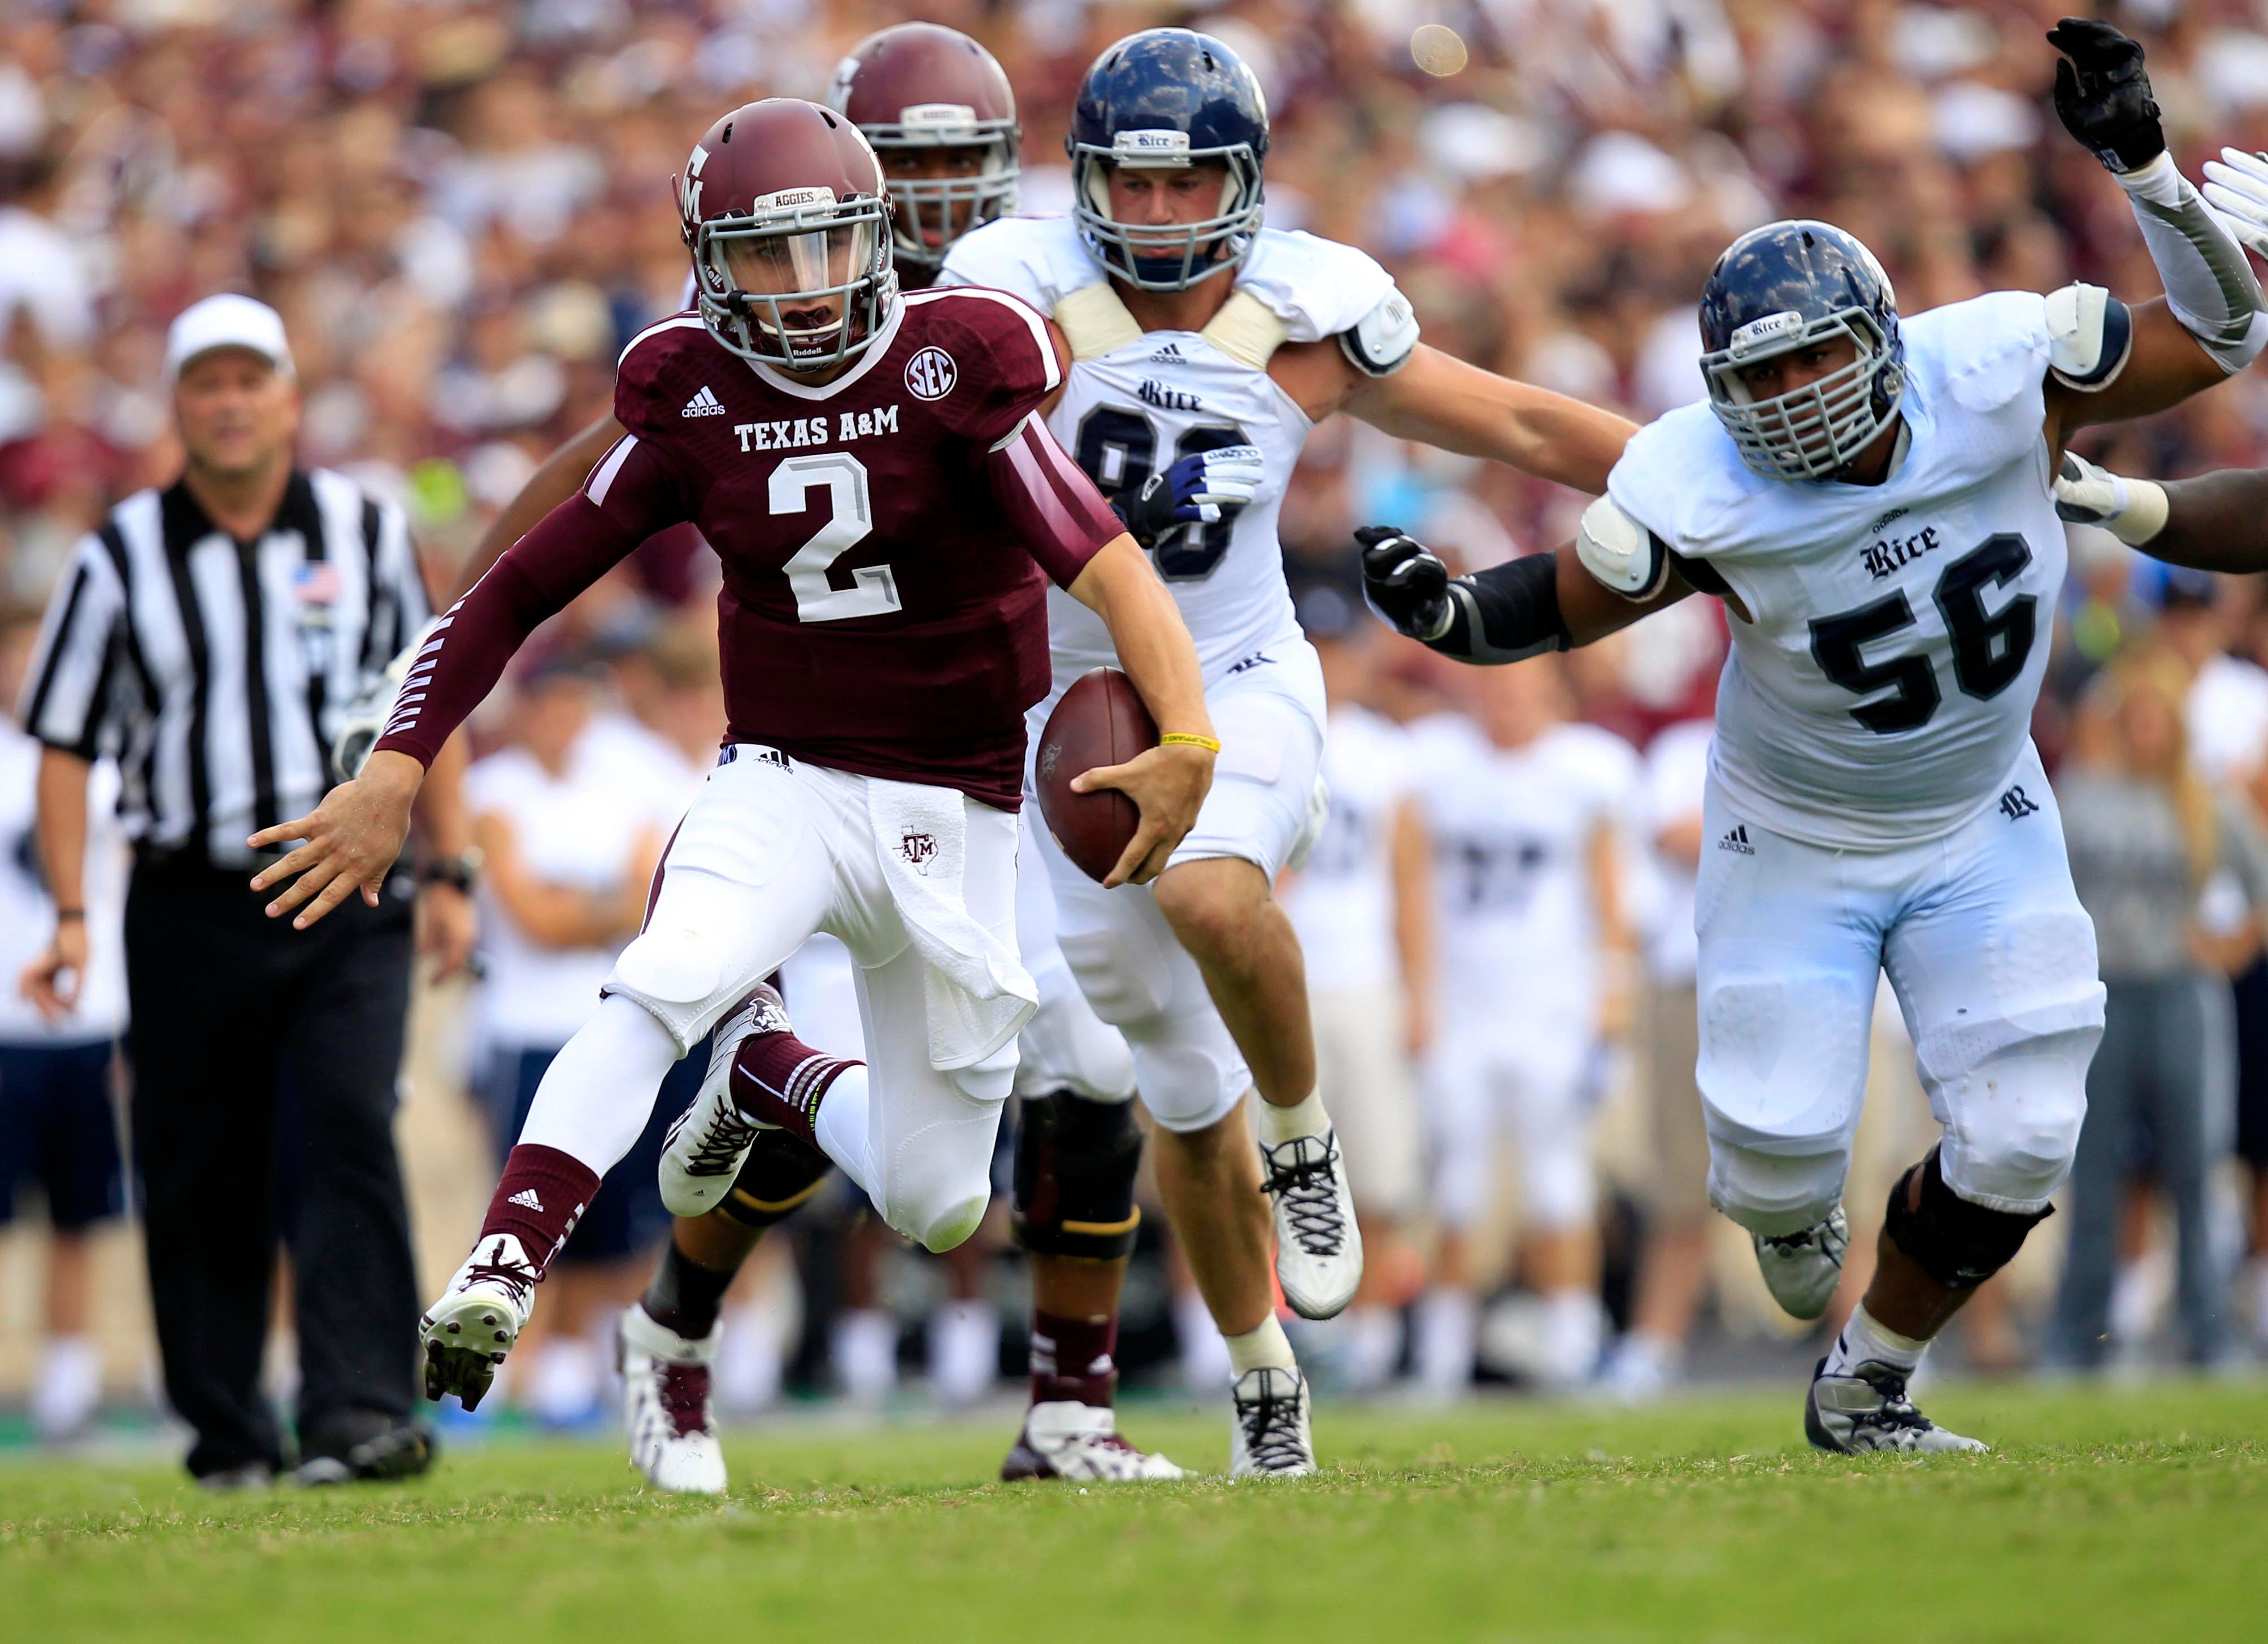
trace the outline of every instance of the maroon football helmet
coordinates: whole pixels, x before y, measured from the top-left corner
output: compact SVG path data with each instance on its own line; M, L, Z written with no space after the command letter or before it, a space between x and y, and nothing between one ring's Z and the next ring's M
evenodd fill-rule
M898 302L888 195L879 159L856 126L839 113L801 99L780 98L747 104L717 121L695 146L677 185L683 239L692 254L698 312L721 344L747 358L802 371L822 370L857 356L877 339Z
M828 97L828 106L848 115L882 154L968 150L978 171L965 176L915 177L894 172L887 183L897 209L894 225L900 261L933 273L959 237L1014 209L1020 171L1020 132L1013 92L1000 63L983 44L958 31L932 23L908 22L885 29L862 40L839 65Z

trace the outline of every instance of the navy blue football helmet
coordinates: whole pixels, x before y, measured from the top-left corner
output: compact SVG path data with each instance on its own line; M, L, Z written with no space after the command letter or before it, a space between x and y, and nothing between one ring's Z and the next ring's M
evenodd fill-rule
M1270 137L1264 96L1253 72L1233 51L1212 37L1182 28L1152 28L1128 36L1103 51L1080 84L1065 145L1072 165L1073 217L1104 266L1139 289L1180 290L1236 265L1261 225L1263 208L1262 171ZM1227 172L1217 214L1203 221L1159 229L1122 225L1109 214L1108 169L1114 166L1178 169L1209 161L1224 164Z
M1905 388L1904 355L1894 291L1879 261L1857 238L1821 221L1791 220L1767 224L1742 236L1720 256L1707 280L1701 300L1702 365L1712 407L1750 470L1770 479L1820 481L1840 473L1895 416ZM1856 360L1816 382L1769 399L1754 400L1738 375L1739 368L1845 334L1857 345Z

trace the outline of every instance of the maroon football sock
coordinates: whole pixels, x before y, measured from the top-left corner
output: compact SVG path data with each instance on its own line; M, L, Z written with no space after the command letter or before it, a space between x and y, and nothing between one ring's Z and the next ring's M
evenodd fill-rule
M837 1078L864 1063L829 1056L806 1045L789 1031L755 1035L742 1045L736 1055L730 1077L730 1092L740 1112L763 1123L781 1127L814 1148L818 1147L814 1127L821 1100Z
M1118 1318L1115 1313L1099 1319L1072 1318L1034 1310L1030 1344L1031 1395L1033 1403L1070 1400L1106 1408L1113 1404L1117 1372L1113 1356Z
M540 1144L518 1144L512 1149L481 1229L482 1238L504 1233L516 1237L540 1276L566 1242L574 1227L599 1190L601 1178L579 1160L560 1149Z

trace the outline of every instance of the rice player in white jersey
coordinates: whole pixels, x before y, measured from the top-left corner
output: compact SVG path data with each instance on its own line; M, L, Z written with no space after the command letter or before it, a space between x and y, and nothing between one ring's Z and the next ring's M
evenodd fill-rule
M1442 1030L1425 1083L1434 1139L1432 1209L1440 1235L1432 1284L1415 1311L1417 1377L1433 1397L1458 1396L1472 1381L1478 1329L1469 1238L1488 1208L1497 1137L1508 1128L1518 1152L1523 1270L1541 1296L1541 1338L1534 1371L1545 1391L1577 1388L1596 1368L1602 1332L1593 1137L1606 1039L1619 1029L1628 1004L1615 986L1614 957L1629 953L1621 819L1638 782L1637 754L1611 731L1568 721L1569 686L1557 658L1542 657L1479 681L1471 718L1447 715L1420 728L1414 789L1434 854Z
M1454 580L1422 547L1382 528L1361 532L1371 599L1402 630L1468 662L1504 662L1588 642L1702 587L1726 599L1735 643L1720 686L1697 906L1700 1084L1711 1142L1711 1200L1751 1232L1766 1280L1786 1311L1816 1317L1833 1294L1846 1240L1840 1196L1866 1076L1868 1022L1878 972L1888 970L1944 1138L1892 1191L1872 1284L1810 1383L1806 1434L1827 1450L1981 1449L1922 1417L1905 1391L1928 1342L1982 1281L2012 1258L2068 1172L2084 1111L2083 1080L2103 1022L2092 926L2073 892L2055 804L2028 735L2066 554L2050 482L2077 428L2161 410L2243 368L2268 340L2260 289L2242 249L2168 157L2139 46L2104 24L2068 18L2056 28L2058 114L2127 192L2167 295L2131 307L2096 288L1986 295L1900 322L1888 281L1867 248L1826 224L1784 221L1737 239L1713 269L1701 303L1708 401L1672 411L1636 436L1569 551Z
M1151 29L1111 45L1088 71L1072 114L1073 214L1063 219L1002 219L957 241L939 280L1009 290L1049 316L1073 362L1048 422L1150 550L1198 645L1210 709L1224 745L1212 798L1154 887L1105 892L1035 834L1055 891L1060 947L1088 1001L1130 1044L1140 1094L1158 1121L1159 1185L1235 1370L1233 1471L1289 1474L1311 1469L1307 1386L1273 1310L1263 1183L1274 1204L1278 1277L1290 1305L1310 1317L1335 1315L1354 1294L1362 1263L1339 1151L1318 1097L1301 953L1270 887L1314 822L1325 708L1317 664L1294 619L1276 535L1277 512L1307 431L1342 409L1403 437L1503 461L1590 490L1601 486L1628 427L1613 415L1462 364L1420 344L1412 308L1374 261L1346 246L1261 226L1267 113L1256 77L1222 41L1183 29ZM1060 601L1050 604L1056 694L1033 711L1036 728L1070 682L1115 658L1107 636ZM1115 1315L1118 1270L1113 1247L1025 1213L1018 1222L1027 1248L1096 1259ZM1251 1089L1263 1097L1256 1161L1239 1109Z

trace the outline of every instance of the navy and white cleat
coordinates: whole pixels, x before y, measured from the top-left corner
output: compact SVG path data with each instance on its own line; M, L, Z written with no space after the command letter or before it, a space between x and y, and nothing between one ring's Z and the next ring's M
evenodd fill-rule
M1818 1363L1807 1396L1804 1421L1806 1435L1815 1448L1833 1453L1853 1455L1881 1450L1923 1454L1990 1451L1986 1443L1941 1429L1916 1408L1908 1397L1906 1372L1874 1360L1859 1363L1849 1375L1828 1376L1825 1357Z
M1309 1391L1301 1371L1261 1366L1237 1376L1233 1388L1231 1479L1248 1478L1293 1478L1309 1476L1316 1471L1311 1435Z
M1277 1242L1276 1271L1285 1302L1303 1317L1318 1320L1334 1317L1352 1301L1363 1273L1363 1249L1342 1155L1333 1130L1326 1128L1318 1135L1295 1137L1275 1146L1259 1144L1264 1188L1271 1201Z
M1803 1320L1814 1320L1823 1315L1840 1282L1849 1237L1844 1208L1838 1202L1819 1223L1786 1236L1751 1235L1761 1273L1776 1302L1791 1317Z

